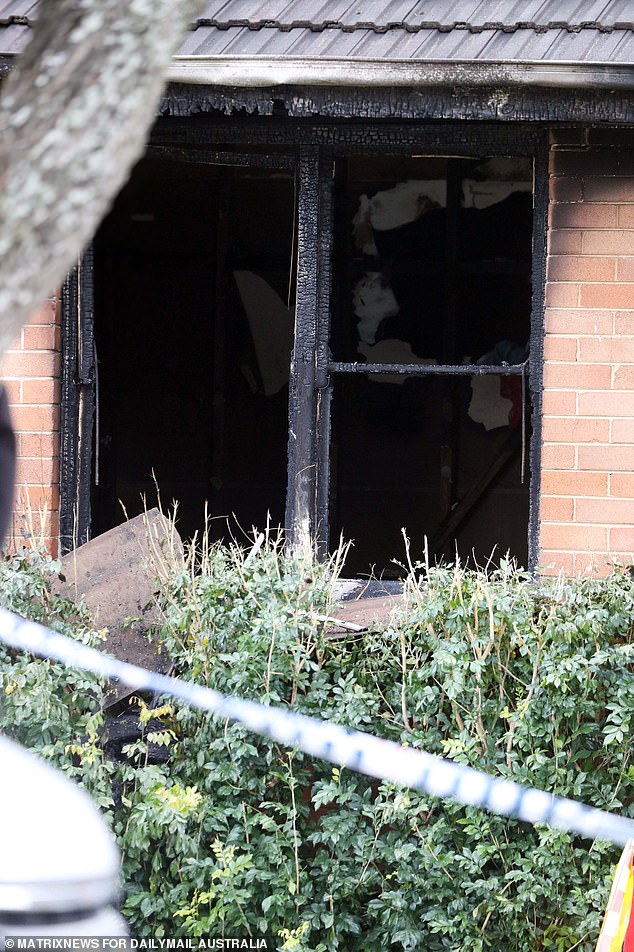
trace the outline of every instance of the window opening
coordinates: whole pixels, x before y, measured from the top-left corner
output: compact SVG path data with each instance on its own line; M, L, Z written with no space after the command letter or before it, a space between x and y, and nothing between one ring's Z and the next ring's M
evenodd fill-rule
M213 538L239 537L256 526L284 524L287 457L289 368L293 340L294 284L293 251L294 213L294 177L291 157L260 155L256 158L237 154L158 148L141 161L95 238L95 335L99 365L99 475L92 492L92 531L94 535L122 522L121 502L131 516L142 510L142 496L154 505L156 480L164 505L178 500L178 527L185 537L201 529L207 505Z
M403 553L402 526L410 538L414 557L422 557L426 536L431 557L495 563L508 552L524 565L528 559L529 475L526 465L531 413L527 380L532 301L533 159L513 157L378 156L356 155L339 161L336 172L335 238L330 370L334 377L331 459L331 539L341 535L354 541L346 571L400 574L391 560Z

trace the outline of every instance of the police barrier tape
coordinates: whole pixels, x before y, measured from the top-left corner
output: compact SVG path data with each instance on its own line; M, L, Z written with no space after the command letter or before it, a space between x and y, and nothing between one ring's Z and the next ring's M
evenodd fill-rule
M542 823L592 839L603 839L623 846L634 837L634 820L587 806L579 802L498 778L425 752L325 721L247 700L225 695L212 689L153 672L115 659L0 608L0 640L13 648L30 652L122 682L134 689L168 694L220 717L240 723L251 731L335 764L387 781L535 824Z

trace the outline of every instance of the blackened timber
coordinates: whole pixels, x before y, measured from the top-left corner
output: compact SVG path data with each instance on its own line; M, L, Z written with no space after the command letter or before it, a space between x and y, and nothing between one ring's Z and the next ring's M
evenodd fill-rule
M294 341L290 373L288 464L288 476L286 510L286 524L287 538L291 551L298 552L314 540L316 497L316 419L315 356L318 310L319 224L319 151L314 147L304 147L300 149L297 171L297 280Z
M93 249L91 244L86 250L80 262L78 273L79 280L78 289L79 295L78 300L77 383L81 385L92 385L94 381L95 367L94 342L94 283L93 279L94 271Z
M528 557L529 568L533 571L538 570L541 484L542 406L544 354L544 333L547 219L549 196L548 161L548 145L544 135L540 147L536 150L534 162L533 256L531 330L530 334L529 377L532 428L529 452L530 480L529 491Z
M91 531L91 489L93 469L93 450L96 378L94 331L94 273L92 244L83 255L79 265L78 338L79 346L77 368L78 375L77 384L79 393L78 416L78 481L76 502L77 520L75 530L74 547L81 545L90 539Z
M240 118L240 114L272 117L278 104L294 119L314 120L316 116L347 120L468 120L501 122L511 125L518 122L550 123L571 122L631 124L634 120L634 102L629 89L543 87L539 86L473 86L458 82L452 85L433 87L373 87L295 86L260 88L175 84L170 86L160 105L160 116L186 117L203 114Z
M315 534L318 557L323 558L327 555L329 542L330 490L330 450L332 385L328 369L330 354L332 274L334 213L334 158L330 149L320 149L319 172L319 208L317 318L315 364L315 384L317 392L316 417L316 511Z
M166 117L158 120L151 133L151 144L176 144L242 146L246 151L255 144L286 149L293 145L310 145L331 146L337 155L384 154L387 146L394 154L428 153L441 155L454 154L477 157L501 154L508 156L527 156L542 140L546 130L529 124L505 125L482 122L466 124L462 122L430 123L428 117L420 116L417 123L394 122L384 124L356 121L315 120L311 122L247 116L237 116L230 119L220 116L204 116L195 118Z
M62 378L60 472L60 546L63 553L89 540L91 527L91 486L93 467L93 438L95 403L94 291L93 255L91 246L85 253L77 268L67 279L62 290Z
M402 364L351 362L337 362L331 361L328 365L328 373L383 374L426 376L440 375L453 376L462 376L473 375L482 376L494 374L501 375L522 375L526 369L526 364L501 365L473 364L444 365L440 364Z
M61 310L62 332L61 381L60 458L60 547L63 554L73 547L78 481L77 435L78 395L76 384L76 364L78 325L77 317L78 281L77 268L67 276L62 288Z
M206 150L155 145L149 145L146 151L146 157L182 162L192 164L266 168L294 170L296 162L294 156L275 153L271 154L245 153L226 151Z

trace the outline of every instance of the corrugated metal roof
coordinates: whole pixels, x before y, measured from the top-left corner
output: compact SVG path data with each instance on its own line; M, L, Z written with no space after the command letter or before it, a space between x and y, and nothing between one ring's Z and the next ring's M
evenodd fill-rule
M323 62L373 63L378 69L383 62L412 66L418 63L509 64L575 64L629 69L634 63L634 0L354 0L208 0L181 47L177 58L201 59L263 62L270 59L286 62ZM0 0L0 54L14 54L24 48L38 11L35 0Z
M331 28L315 31L303 28L294 28L284 31L269 27L257 29L235 26L223 30L210 26L200 26L188 35L179 53L183 55L213 57L226 55L252 57L271 56L311 59L323 57L402 61L420 60L431 62L464 61L487 62L591 62L597 64L634 64L634 30L601 31L587 27L574 32L561 28L554 28L541 32L530 29L507 31L489 28L474 32L458 28L445 32L430 27L415 32L391 30L378 34L369 28L346 31Z
M24 24L28 26L33 22L36 16L38 3L33 0L0 0L0 25Z
M278 0L208 0L198 19L198 23L224 29L234 26L244 26L251 29L274 28L284 30L304 28L316 31L333 28L344 30L369 29L378 32L394 29L415 30L433 29L445 31L462 28L474 31L489 29L513 30L520 29L568 29L572 31L587 27L603 30L632 28L632 0L494 0L393 0L326 0L302 0L295 2Z

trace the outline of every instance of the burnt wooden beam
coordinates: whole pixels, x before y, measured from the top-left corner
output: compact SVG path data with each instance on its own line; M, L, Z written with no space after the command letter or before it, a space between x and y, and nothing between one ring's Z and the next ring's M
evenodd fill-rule
M306 546L313 546L315 523L316 493L316 413L315 358L318 314L319 218L319 151L315 146L300 147L297 169L297 279L294 341L290 371L288 471L286 514L286 529L288 546L291 553L299 554Z
M91 492L93 471L97 472L98 460L93 459L96 443L93 432L95 420L96 357L94 339L94 282L93 251L91 244L84 254L76 269L67 277L62 289L62 360L60 446L60 547L63 553L88 541L91 529Z
M161 103L159 115L183 117L208 113L223 119L229 116L235 121L236 113L272 117L282 109L290 117L314 120L316 116L338 120L416 120L427 119L491 121L510 125L520 122L557 124L562 122L631 124L634 120L634 101L628 88L573 88L537 86L472 86L461 84L433 87L372 87L296 86L261 88L175 84L170 86Z
M329 550L330 495L331 476L330 461L332 385L328 368L330 356L332 276L334 237L334 156L329 148L321 148L319 162L319 230L317 251L318 255L317 319L315 361L316 415L316 492L315 537L318 556L325 559Z

